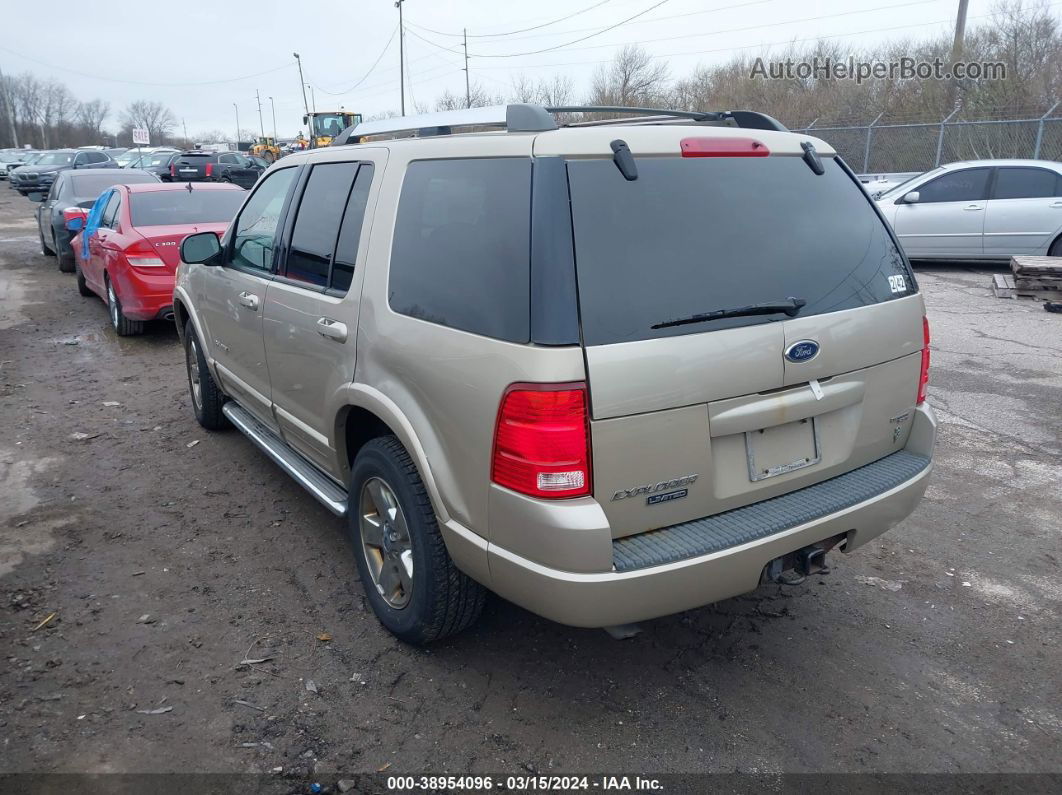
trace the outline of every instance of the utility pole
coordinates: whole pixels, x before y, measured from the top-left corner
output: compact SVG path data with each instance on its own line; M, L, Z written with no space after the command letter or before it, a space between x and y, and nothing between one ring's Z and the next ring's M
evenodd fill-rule
M396 0L394 5L398 8L399 14L399 32L400 54L400 94L401 116L405 115L404 67L404 38L403 11L402 7L404 0Z
M298 53L294 51L293 55L297 61L300 78L300 82L304 104L305 113L309 115L309 106L306 98L305 83L301 65L301 59Z
M958 85L954 76L955 65L961 60L963 54L964 38L968 7L968 0L959 0L951 58L952 77L948 86L948 98L949 106L956 109L961 101L957 96Z
M466 108L471 108L470 89L470 83L468 61L467 28L463 28L464 65L464 70L466 74Z
M268 98L271 104L273 124L274 130L274 144L278 138L277 131L275 111L275 104L274 99L271 95Z
M240 128L238 110L238 105L234 101L233 105L235 110L236 120L236 136L235 140L237 151L239 148L240 132Z
M188 142L188 138L186 122L184 118L182 116L182 126L186 143Z
M3 76L2 70L0 70L0 89L2 89L3 97L7 119L14 147L19 148L17 133L14 121L14 116L10 93L8 86Z
M315 92L313 86L309 84L306 84L306 87L310 89L311 105L313 112L316 113L316 109Z
M259 91L260 90L256 89L256 100L258 105L258 109L260 120L260 124L261 134L262 138L265 138L265 130Z

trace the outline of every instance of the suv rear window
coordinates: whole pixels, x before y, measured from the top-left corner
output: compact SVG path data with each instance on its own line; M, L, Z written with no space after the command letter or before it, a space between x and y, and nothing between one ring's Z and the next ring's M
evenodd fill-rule
M407 169L398 208L391 259L389 290L391 308L396 312L465 331L514 342L528 342L530 331L530 241L531 158L480 158L412 162Z
M826 173L817 176L799 156L774 156L763 158L637 158L638 179L628 182L611 160L584 160L568 162L583 343L596 345L694 333L787 319L782 313L725 319L658 329L652 325L693 315L795 297L807 300L800 317L878 303L915 292L916 286L903 257L865 193L834 158L823 158Z

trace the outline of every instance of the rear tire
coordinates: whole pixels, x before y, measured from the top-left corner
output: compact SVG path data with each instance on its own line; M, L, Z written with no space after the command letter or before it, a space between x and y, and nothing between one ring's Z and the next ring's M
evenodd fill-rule
M82 296L89 297L96 295L88 286L80 267L75 260L75 270L78 293Z
M374 439L361 448L352 466L348 513L348 534L353 546L359 575L369 602L382 625L402 641L422 646L466 629L480 616L485 599L485 589L458 569L447 552L431 502L413 460L394 435Z
M121 304L114 290L112 283L106 279L107 306L113 328L119 336L133 336L141 334L144 328L144 322L126 318L122 310Z
M54 251L59 271L65 273L71 273L75 271L75 261L72 250L70 253L63 253L61 245L53 237Z
M219 430L229 427L229 422L221 410L226 398L212 378L193 324L190 319L185 326L184 335L186 366L193 409L196 420L203 427L209 430Z
M39 229L40 246L42 255L47 256L51 256L55 254L55 252L52 248L48 246L42 233Z
M1055 240L1050 247L1048 252L1048 256L1058 257L1062 257L1062 236L1061 236Z

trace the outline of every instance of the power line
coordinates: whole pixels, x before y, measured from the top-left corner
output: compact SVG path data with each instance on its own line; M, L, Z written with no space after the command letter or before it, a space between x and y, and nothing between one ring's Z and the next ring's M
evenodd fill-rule
M422 36L413 30L407 29L406 32L418 39L438 49L457 55L463 55L459 50L455 50L439 44L428 39Z
M482 58L511 58L544 53L563 48L589 39L604 34L652 11L670 1L668 0L660 0L657 3L627 18L581 38L548 48L520 53L488 55L476 55L471 57Z
M127 80L101 76L83 72L65 67L56 66L32 57L4 47L0 47L0 51L2 51L47 68L66 72L87 78L106 82L159 87L191 87L222 84L244 80L276 72L291 66L294 62L288 62L274 68L238 77L206 81L181 83L182 82L158 82Z
M929 22L921 22L881 28L875 28L834 34L818 35L811 37L739 46L731 46L713 49L652 54L648 57L654 59L690 55L705 55L726 52L787 45L876 33L881 33L942 24L953 25L953 20L946 19ZM484 66L480 69L504 69L508 70L519 69L548 68L605 63L612 59L597 59L572 62L532 64L524 64L516 66ZM984 14L968 19L980 19L991 18L994 14ZM1044 7L1052 7L1062 4L1058 2L1049 4Z
M602 0L595 4L554 20L530 27L501 33L485 34L470 34L467 38L498 38L540 29L569 19L595 9L608 3L613 0ZM449 33L436 30L409 21L409 24L437 35L456 37L462 37L462 33Z
M315 85L316 89L332 96L340 96L351 92L365 81L373 72L384 56L391 45L398 30L398 25L396 25L384 48L365 74L361 78L348 88L342 91L332 92Z
M718 6L714 8L655 17L651 19L631 22L630 25L640 25L653 24L665 21L721 12L777 2L774 0L749 0L745 2L741 2L723 6ZM509 40L522 40L547 37L553 37L566 34L576 34L598 30L598 27L585 27L583 28L562 30L517 37ZM495 42L482 42L487 45ZM417 26L424 30L423 26Z
M688 34L650 39L641 39L636 41L595 45L574 49L573 51L615 47L621 44L642 44L680 40L770 28L847 16L935 3L940 0L911 0L906 3L868 8L802 18L727 29L719 29L706 33ZM470 55L475 58L502 57L515 57L510 55ZM538 52L545 52L555 48L549 48Z

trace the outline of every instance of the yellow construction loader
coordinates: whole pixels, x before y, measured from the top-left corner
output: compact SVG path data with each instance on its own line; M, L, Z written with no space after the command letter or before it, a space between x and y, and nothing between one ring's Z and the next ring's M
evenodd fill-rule
M256 156L261 157L269 163L273 163L281 157L282 153L280 149L276 144L275 139L271 137L260 137L257 141L250 149L250 154Z
M309 126L310 133L309 138L310 148L329 146L335 138L345 129L362 121L362 115L358 113L352 113L341 110L333 111L312 112L303 117L303 123Z

